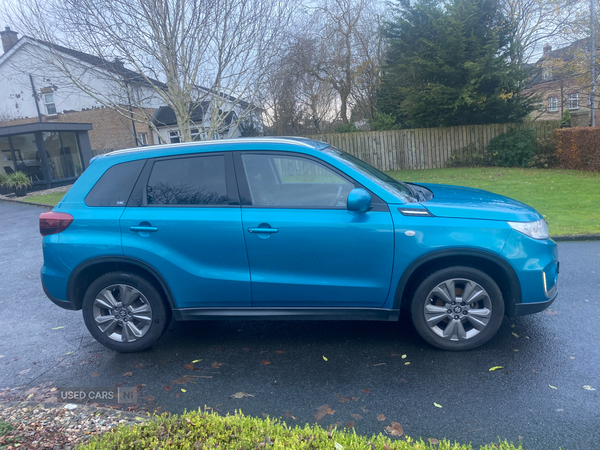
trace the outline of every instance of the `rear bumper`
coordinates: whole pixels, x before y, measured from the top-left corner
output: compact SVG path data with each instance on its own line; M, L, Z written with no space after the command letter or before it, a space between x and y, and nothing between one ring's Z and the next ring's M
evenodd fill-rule
M532 314L540 312L546 309L553 303L556 298L558 294L556 292L552 298L544 302L528 303L515 304L511 316L519 316Z
M44 283L43 278L42 276L42 286L45 293L48 298L56 305L64 309L69 310L76 310L78 309L73 303L66 300L60 300L53 296L49 291Z

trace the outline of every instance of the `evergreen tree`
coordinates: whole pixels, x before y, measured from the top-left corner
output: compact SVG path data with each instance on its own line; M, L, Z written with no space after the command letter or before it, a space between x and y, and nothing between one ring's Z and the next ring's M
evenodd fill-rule
M416 0L400 0L395 8L395 19L387 24L383 31L390 44L383 79L383 84L378 97L378 110L395 116L398 123L405 128L448 126L474 124L521 122L533 107L533 100L522 95L522 89L527 72L517 65L510 63L507 47L509 40L508 24L498 7L498 0Z

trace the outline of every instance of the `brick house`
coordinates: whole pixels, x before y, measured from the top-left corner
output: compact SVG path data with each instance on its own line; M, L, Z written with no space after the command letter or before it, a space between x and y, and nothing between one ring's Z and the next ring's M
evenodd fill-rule
M543 55L535 65L534 74L524 91L540 95L540 100L536 108L531 114L532 120L560 120L564 112L568 110L571 116L571 126L590 126L591 120L591 106L589 71L588 65L589 57L589 39L581 39L568 46L555 50L547 43L543 50ZM600 114L598 114L598 94L595 95L595 126L600 126Z
M89 136L92 152L96 154L143 145L161 144L159 133L163 138L162 142L175 142L174 137L179 133L172 109L166 105L142 75L124 67L123 63L117 60L109 61L92 55L25 36L19 38L16 32L7 27L0 33L4 53L0 57L0 127L40 122L63 123L83 123L92 124ZM206 117L193 116L193 130L199 138L204 137L203 132L207 125ZM237 127L232 127L214 138L237 137L241 134ZM226 102L224 108L247 108L250 104L231 98L236 106ZM88 93L77 87L72 78L83 81ZM121 113L112 108L105 107L106 99L112 104L119 104ZM129 116L143 117L151 126L134 120ZM210 108L204 107L197 110L206 114ZM152 80L154 86L162 86L160 82ZM77 76L65 77L66 71ZM67 68L63 73L58 66ZM101 95L105 102L98 101ZM206 88L196 87L207 92ZM51 59L54 63L48 64Z

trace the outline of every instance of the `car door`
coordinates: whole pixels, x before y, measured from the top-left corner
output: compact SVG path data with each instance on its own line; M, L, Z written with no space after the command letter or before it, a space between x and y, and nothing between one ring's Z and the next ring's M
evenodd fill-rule
M251 306L249 269L241 223L241 213L233 169L231 153L224 152L179 156L148 161L120 220L123 255L143 261L155 268L165 279L172 292L178 308L201 307L244 307Z
M374 207L365 213L347 211L346 198L356 184L352 179L316 158L296 153L272 152L245 152L235 154L236 170L242 202L242 221L252 281L252 306L257 307L382 307L388 295L393 265L394 237L392 219L386 203L374 198Z

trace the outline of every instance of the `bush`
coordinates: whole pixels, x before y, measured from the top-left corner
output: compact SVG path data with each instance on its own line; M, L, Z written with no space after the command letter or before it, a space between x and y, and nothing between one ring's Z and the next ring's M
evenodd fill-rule
M475 146L476 145L472 143L458 150L453 150L452 155L445 163L445 167L479 167L492 165L491 156L488 152L482 151Z
M335 134L336 133L345 133L358 132L363 131L357 127L352 123L347 124L340 125L334 129Z
M561 127L570 127L571 125L571 118L570 111L567 109L566 109L563 114L561 118Z
M536 154L536 143L537 135L535 129L531 128L525 128L521 130L512 129L491 139L487 149L490 154L494 164L501 167L526 167L529 162Z
M576 170L583 170L596 172L600 172L600 129L584 127L573 128L557 129L553 131L554 140L556 148L556 156L557 164L562 168Z
M81 449L104 450L160 448L161 450L176 449L249 449L296 450L303 449L384 450L426 450L430 449L447 450L472 450L471 445L454 444L444 440L434 444L414 440L409 437L399 440L392 440L388 437L380 435L369 438L357 435L354 431L327 431L319 426L290 427L273 419L262 419L247 417L239 413L222 417L216 414L197 411L178 416L162 415L149 422L134 426L123 426L92 441ZM501 442L491 447L483 447L504 450L515 450L522 449L506 442ZM390 429L398 433L398 427L389 426Z
M396 124L396 119L392 114L388 114L379 112L374 115L374 116L371 122L371 126L370 127L371 131L380 131L400 129L400 126Z
M33 185L30 179L25 173L21 171L16 172L12 173L8 176L8 184L13 187L29 186Z

